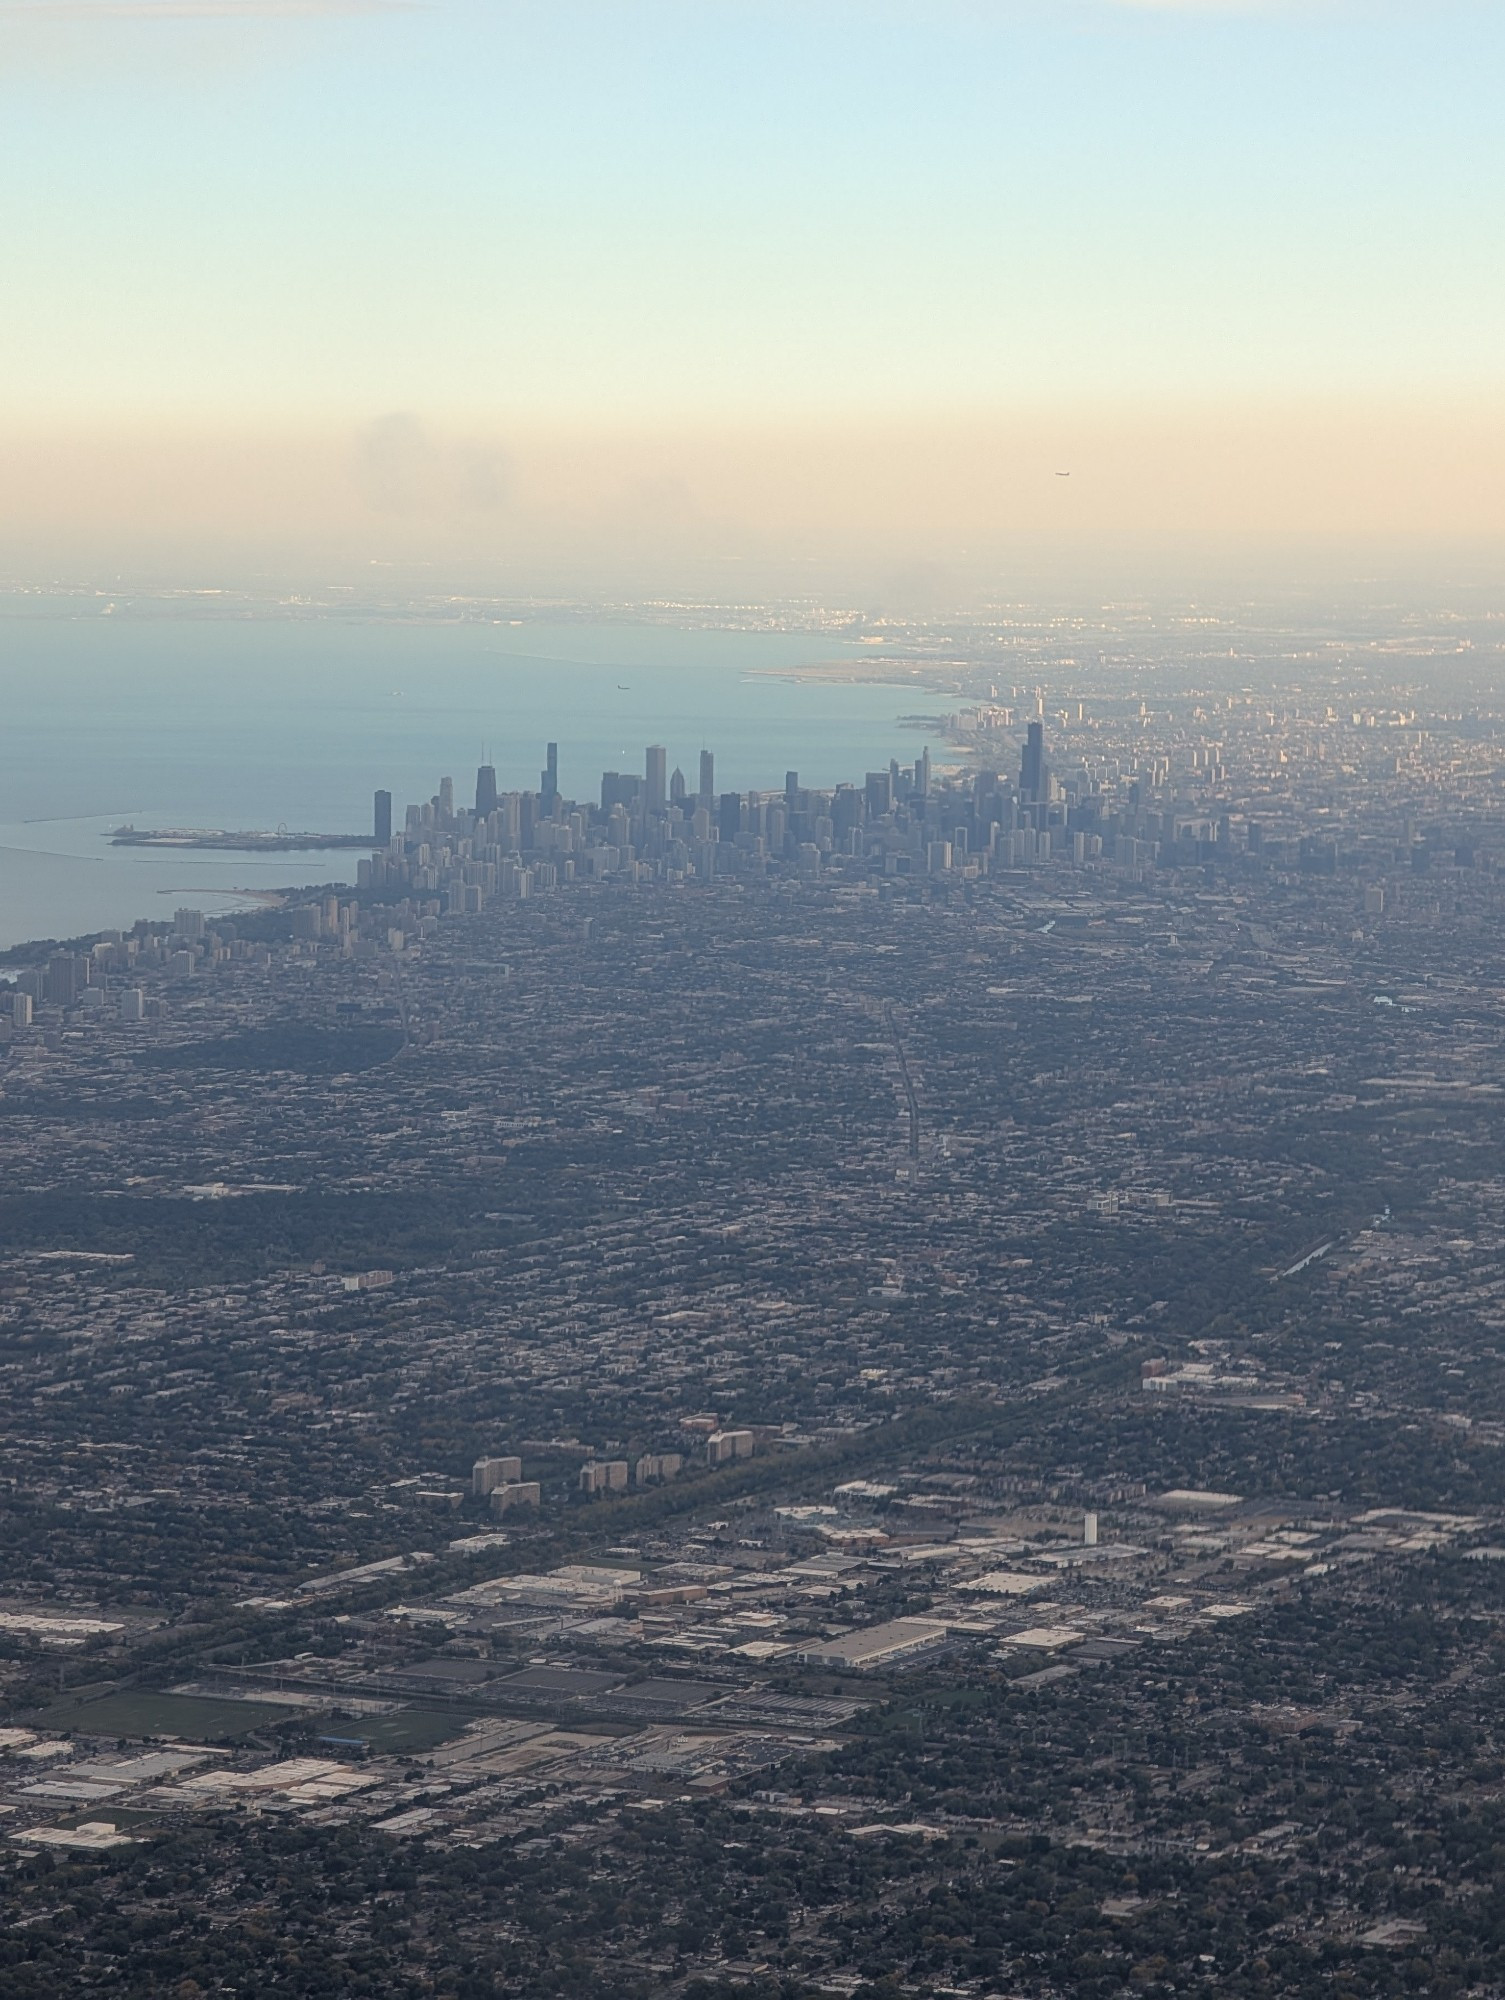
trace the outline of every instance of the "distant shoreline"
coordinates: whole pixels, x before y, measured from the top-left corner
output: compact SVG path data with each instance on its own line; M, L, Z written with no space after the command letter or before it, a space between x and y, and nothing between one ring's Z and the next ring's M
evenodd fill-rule
M108 837L112 846L142 847L256 853L372 848L378 844L367 834L335 834L252 831L235 832L205 829L140 829L121 825Z

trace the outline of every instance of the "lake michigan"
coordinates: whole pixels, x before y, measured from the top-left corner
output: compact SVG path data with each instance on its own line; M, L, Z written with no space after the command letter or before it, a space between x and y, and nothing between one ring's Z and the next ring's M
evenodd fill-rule
M405 804L428 799L449 774L459 802L469 801L483 750L503 789L536 788L547 740L559 742L561 788L569 798L597 798L603 769L642 770L645 745L662 742L694 788L702 745L715 751L718 790L776 789L793 768L806 784L828 786L917 753L923 739L899 717L916 703L912 686L770 677L816 663L874 658L861 642L820 633L747 631L541 618L495 622L311 616L193 616L111 611L86 599L0 599L0 949L33 938L67 938L169 916L179 903L222 913L241 904L236 892L354 877L355 852L284 852L268 856L111 847L106 836L117 825L358 833L370 827L373 789L390 788L399 825Z

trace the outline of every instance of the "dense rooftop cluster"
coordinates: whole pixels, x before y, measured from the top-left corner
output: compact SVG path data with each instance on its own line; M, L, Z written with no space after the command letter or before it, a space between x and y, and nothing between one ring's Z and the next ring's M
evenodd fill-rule
M652 759L643 785L584 810L540 793L421 809L355 886L294 894L282 909L12 955L12 1023L0 1072L0 1365L5 1413L0 1589L6 1992L562 1993L1487 1994L1505 1982L1499 1890L1505 1274L1500 782L1488 713L1332 694L1047 700L1037 764L1006 688L947 661L969 705L930 720L959 765L854 787L845 840L832 793L691 804Z

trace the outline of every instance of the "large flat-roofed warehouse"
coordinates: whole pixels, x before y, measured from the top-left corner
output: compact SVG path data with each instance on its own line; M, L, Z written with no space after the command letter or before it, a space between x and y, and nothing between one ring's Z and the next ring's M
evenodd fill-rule
M802 1650L799 1656L802 1661L840 1666L861 1671L876 1670L900 1661L906 1656L927 1650L945 1638L946 1626L933 1620L914 1618L902 1618L881 1624Z

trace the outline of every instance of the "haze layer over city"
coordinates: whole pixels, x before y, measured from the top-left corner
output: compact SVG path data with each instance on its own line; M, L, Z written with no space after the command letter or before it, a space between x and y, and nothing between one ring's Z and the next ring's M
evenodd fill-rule
M1048 0L766 4L25 0L0 10L0 203L9 254L0 359L0 1993L364 2000L1378 2000L1505 1993L1505 1001L1505 618L1496 8Z

